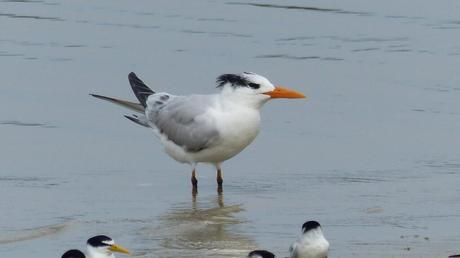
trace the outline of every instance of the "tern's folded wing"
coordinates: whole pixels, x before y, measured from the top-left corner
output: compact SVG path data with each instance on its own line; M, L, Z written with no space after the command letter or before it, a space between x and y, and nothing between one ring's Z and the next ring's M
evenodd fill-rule
M297 258L298 256L297 244L298 246L297 242L295 242L290 246L289 250L290 254L290 258Z
M215 121L208 111L212 108L213 100L212 96L208 95L196 95L184 97L180 96L174 96L164 93L158 93L150 96L147 102L147 112L148 120L164 135L170 140L189 151L198 152L212 145L219 137L219 133L215 125Z

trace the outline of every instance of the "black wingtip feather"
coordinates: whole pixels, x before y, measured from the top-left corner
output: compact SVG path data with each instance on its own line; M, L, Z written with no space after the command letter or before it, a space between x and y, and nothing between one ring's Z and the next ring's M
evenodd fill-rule
M126 115L124 115L124 117L137 124L145 127L148 127L148 125L142 122L138 119L136 115L133 114L132 116Z
M134 72L130 72L132 73L129 73L128 78L129 82L136 97L145 108L146 106L146 101L148 97L149 96L155 93L155 92L148 87L142 80L140 80Z

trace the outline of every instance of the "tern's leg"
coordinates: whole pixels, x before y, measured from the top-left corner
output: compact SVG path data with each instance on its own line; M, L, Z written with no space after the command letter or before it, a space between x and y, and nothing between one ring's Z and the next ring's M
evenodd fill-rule
M198 182L196 178L196 175L195 168L193 168L191 179L192 187L192 194L195 195L197 194Z
M217 170L216 179L218 186L217 191L219 192L217 193L222 193L223 189L223 182L222 171L220 165L221 164L215 164Z
M217 170L217 174L216 179L218 186L222 186L223 183L222 172L220 168L218 169Z

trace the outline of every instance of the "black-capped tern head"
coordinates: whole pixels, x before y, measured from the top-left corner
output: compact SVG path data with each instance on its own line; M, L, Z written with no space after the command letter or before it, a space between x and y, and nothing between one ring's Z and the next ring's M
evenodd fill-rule
M245 102L260 108L262 104L271 99L278 98L305 98L305 95L299 92L283 87L273 85L266 77L250 72L245 72L241 74L224 74L218 77L216 81L218 88L222 88L222 95L227 98L238 101Z
M115 244L114 240L107 236L103 235L99 235L91 238L87 240L87 253L90 258L113 258L114 256L113 252L126 254L130 254L129 250L120 245Z

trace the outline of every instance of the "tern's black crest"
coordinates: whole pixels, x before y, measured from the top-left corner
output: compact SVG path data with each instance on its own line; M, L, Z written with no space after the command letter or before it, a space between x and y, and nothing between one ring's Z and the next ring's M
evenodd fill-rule
M223 87L225 84L230 83L232 87L248 87L250 82L245 78L240 75L234 74L224 74L220 76L216 79L217 87Z
M302 226L302 229L304 233L308 232L310 230L315 229L319 227L321 227L319 223L316 221L309 221L305 222Z
M61 258L85 258L84 252L83 254L81 251L74 249L70 250L69 250L62 255Z
M268 251L264 250L253 250L255 251L251 251L248 255L249 258L255 257L259 256L263 258L275 258L275 255L272 253Z
M145 109L146 105L146 101L148 97L149 96L155 93L155 92L150 89L144 82L137 77L135 73L131 72L128 76L129 82L135 95L139 101L144 107Z
M87 244L92 245L90 246L97 247L108 246L109 244L103 242L113 241L112 240L110 237L103 235L99 235L88 239Z

